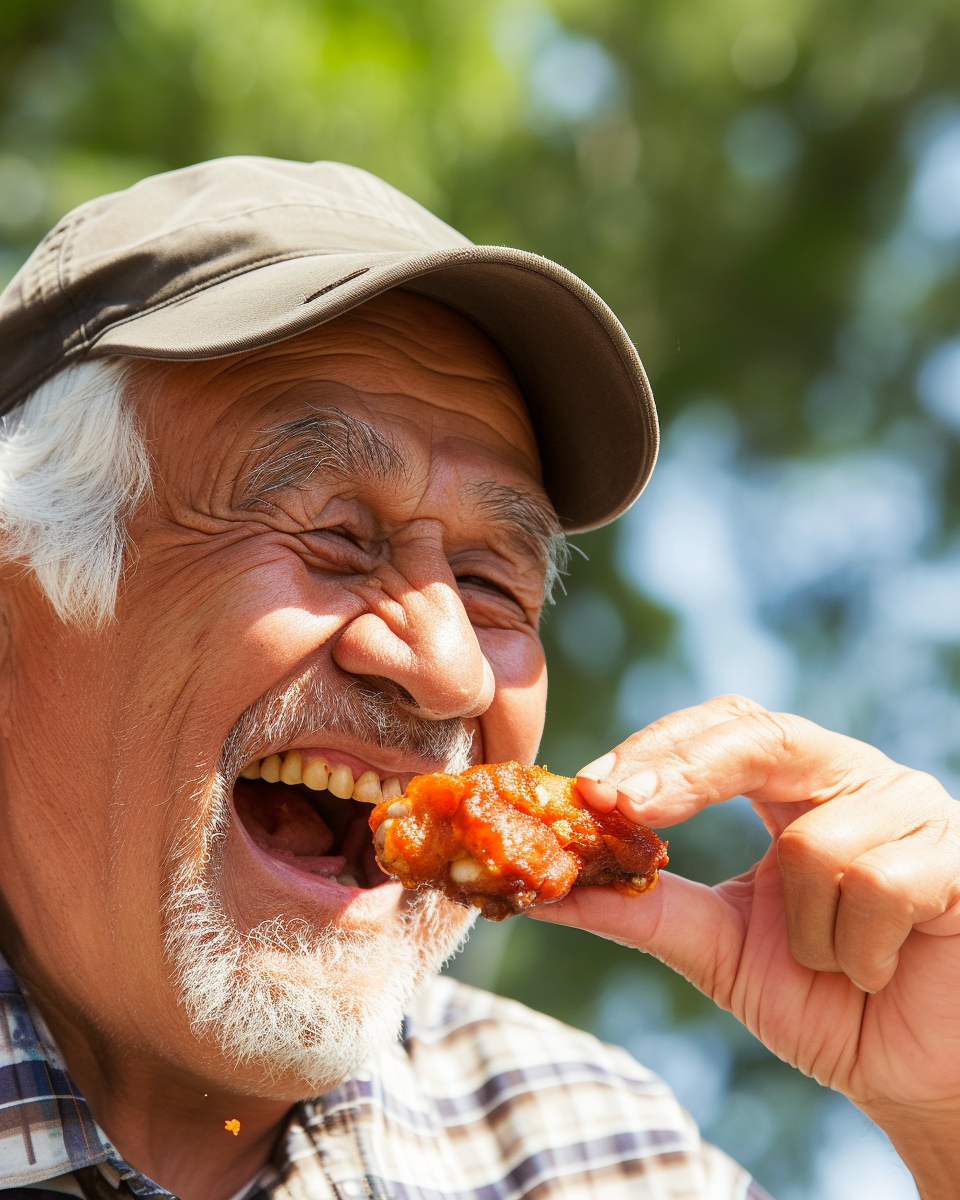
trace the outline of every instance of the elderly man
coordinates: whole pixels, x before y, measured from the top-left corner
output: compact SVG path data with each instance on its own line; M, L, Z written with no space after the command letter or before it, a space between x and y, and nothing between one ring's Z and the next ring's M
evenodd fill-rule
M434 893L410 894L378 872L363 803L400 792L415 772L536 756L547 687L537 623L567 531L602 525L634 501L654 463L657 427L644 375L628 339L602 301L562 268L523 252L472 245L384 183L343 166L232 158L159 177L77 209L46 238L0 300L2 611L0 876L4 1019L0 1187L94 1197L180 1195L184 1200L539 1197L741 1197L761 1190L699 1135L662 1084L624 1054L528 1011L434 977L469 927L470 914ZM659 955L740 1018L777 1053L851 1098L890 1132L928 1199L960 1196L960 905L960 831L954 805L933 780L894 765L872 749L733 697L665 718L582 771L579 781L590 804L663 826L739 793L749 794L772 834L770 853L747 875L711 891L668 874L648 897L587 888L538 915L580 925Z

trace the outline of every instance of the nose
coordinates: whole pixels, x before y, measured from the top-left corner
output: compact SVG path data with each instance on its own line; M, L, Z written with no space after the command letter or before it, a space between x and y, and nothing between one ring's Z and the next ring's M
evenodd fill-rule
M446 560L440 549L431 553L418 553L413 566L401 572L392 566L380 569L361 589L369 610L355 617L340 633L333 650L333 659L342 670L360 677L386 678L399 685L414 699L417 715L430 720L477 717L488 710L496 691L493 669L483 653Z

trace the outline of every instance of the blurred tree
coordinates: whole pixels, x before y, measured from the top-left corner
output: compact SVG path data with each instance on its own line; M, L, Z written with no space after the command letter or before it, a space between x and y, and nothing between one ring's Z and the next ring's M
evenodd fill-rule
M801 459L893 433L902 444L916 424L913 377L925 352L951 334L960 283L952 234L922 244L902 223L919 153L957 102L960 8L949 0L623 0L278 0L5 0L0 7L0 276L9 278L43 231L71 206L149 173L232 152L347 160L382 174L478 241L513 244L555 257L587 279L619 313L646 359L666 422L713 396L740 420L743 462L788 455ZM681 1060L716 1083L714 1099L697 1113L716 1137L784 1195L809 1183L820 1093L774 1061L657 965L596 940L523 921L481 930L460 969L473 978L628 1041L619 1013L624 1005ZM673 653L676 618L640 591L622 566L623 540L610 530L575 539L589 560L575 559L565 599L544 622L553 684L543 756L555 769L573 770L627 732L620 685L630 665ZM742 809L732 808L672 833L674 862L684 872L711 881L752 862L760 842ZM941 536L954 527L960 488L951 484ZM939 449L946 479L957 447L948 439Z

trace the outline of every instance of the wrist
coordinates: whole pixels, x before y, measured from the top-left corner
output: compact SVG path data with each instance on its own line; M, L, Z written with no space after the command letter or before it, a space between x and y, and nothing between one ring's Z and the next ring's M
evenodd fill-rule
M960 1098L946 1101L906 1104L883 1101L860 1104L861 1109L886 1133L894 1147L913 1176L922 1200L960 1200Z

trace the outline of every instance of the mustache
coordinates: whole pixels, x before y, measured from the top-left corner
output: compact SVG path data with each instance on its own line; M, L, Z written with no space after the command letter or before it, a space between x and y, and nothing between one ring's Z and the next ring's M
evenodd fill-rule
M309 670L291 684L271 690L246 709L228 735L221 754L220 772L231 780L266 746L280 746L315 734L340 733L384 749L399 750L440 766L452 774L470 767L473 735L458 718L435 721L423 719L409 711L410 696L401 688L385 679L377 686L355 679L335 689L323 680L316 670Z

